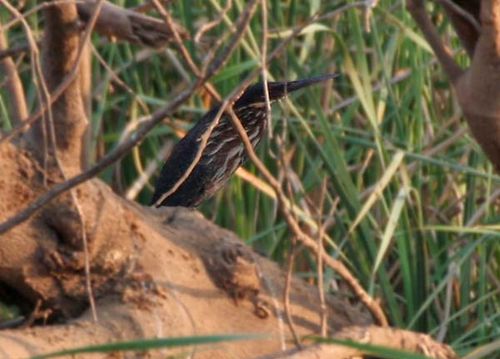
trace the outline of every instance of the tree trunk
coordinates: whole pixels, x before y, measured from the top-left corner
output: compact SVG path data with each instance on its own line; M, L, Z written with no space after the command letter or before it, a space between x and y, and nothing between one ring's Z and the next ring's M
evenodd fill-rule
M225 343L197 352L197 358L251 358L264 355L299 357L317 356L320 350L326 350L333 357L343 357L339 348L316 347L304 352L285 352L295 348L289 341L293 334L301 336L320 333L321 311L318 289L296 278L292 278L289 312L285 313L284 293L287 274L270 261L256 254L231 233L204 219L198 212L181 208L154 209L142 207L117 196L100 180L92 179L55 198L27 220L0 235L0 289L22 306L34 309L27 325L46 322L50 325L0 331L0 358L26 357L66 348L140 338L187 336L220 333L266 333L266 340ZM43 121L36 122L26 137L29 145L0 142L2 169L0 173L0 217L3 221L21 212L55 184L80 173L85 164L85 135L89 110L89 67L78 68L82 40L79 20L91 22L96 6L103 5L95 23L96 30L109 36L117 36L136 43L154 46L168 42L170 34L159 20L125 10L106 2L86 1L78 5L70 1L45 8L44 37L42 43L43 67L34 66L39 77L40 107L46 110ZM347 338L425 353L437 358L455 358L451 349L418 334L371 326L371 316L360 304L347 301L345 293L326 297L328 332ZM241 31L237 31L224 50L227 58L241 37ZM69 85L55 97L49 95L67 81ZM247 24L256 5L254 0L254 7L238 23ZM166 357L166 352L156 351L152 357ZM221 67L218 58L208 69ZM287 323L289 313L294 324Z
M169 337L221 333L267 333L271 339L261 342L228 343L203 353L200 357L254 357L288 348L289 328L284 318L282 299L285 275L274 263L254 253L230 232L216 226L202 217L199 212L181 208L166 208L159 210L142 207L118 197L100 180L92 180L75 189L84 214L89 244L90 276L97 305L98 323L92 323L88 307L88 295L85 284L84 255L77 237L79 221L73 211L70 196L63 196L43 209L36 217L0 236L0 280L33 304L40 300L43 304L39 312L49 309L54 318L77 318L67 324L33 328L26 331L13 330L0 332L0 348L9 348L7 353L0 351L0 357L23 357L63 348L135 338ZM25 152L7 144L0 147L3 170L0 176L0 212L3 219L16 213L44 188L40 182L42 175L36 162ZM316 289L295 278L291 295L291 312L299 335L319 333L320 311ZM328 315L330 332L351 325L365 325L371 323L370 315L359 307L334 297L328 297Z

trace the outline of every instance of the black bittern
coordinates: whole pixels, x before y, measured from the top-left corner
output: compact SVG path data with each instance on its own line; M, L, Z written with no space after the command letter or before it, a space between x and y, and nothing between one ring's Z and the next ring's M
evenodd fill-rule
M170 156L161 170L151 202L155 207L170 206L196 207L204 200L210 197L222 187L236 170L247 158L246 150L238 132L234 127L228 114L224 112L221 116L218 123L213 129L197 163L182 183L178 183L195 159L201 142L201 137L210 127L220 109L220 105L213 108L205 114L178 144L174 147ZM265 90L263 83L258 83L248 87L233 105L233 109L235 114L241 122L254 148L258 145L266 131L268 122L266 105ZM333 78L334 73L322 76L287 82L268 82L269 101L277 101L295 90Z

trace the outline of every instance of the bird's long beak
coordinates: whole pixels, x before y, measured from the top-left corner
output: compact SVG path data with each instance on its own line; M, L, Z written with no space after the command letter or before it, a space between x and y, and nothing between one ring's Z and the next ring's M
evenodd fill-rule
M311 85L318 83L323 82L327 80L332 79L338 76L338 74L329 74L325 75L299 80L294 81L274 82L268 82L269 98L271 100L277 100L287 95L287 94Z

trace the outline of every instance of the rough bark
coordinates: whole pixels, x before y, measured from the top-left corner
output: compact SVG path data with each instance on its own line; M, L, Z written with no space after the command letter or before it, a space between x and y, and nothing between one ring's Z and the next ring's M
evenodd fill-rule
M80 91L80 74L77 74L74 79L51 107L51 111L46 112L45 118L34 125L28 135L31 147L41 156L48 154L53 158L55 150L66 175L78 174L83 166L85 153L83 136L88 124ZM69 2L51 6L44 9L45 24L42 45L42 58L43 78L39 82L39 89L43 102L40 106L46 106L50 94L74 68L77 58L80 41L80 28L78 24L78 16L75 3ZM50 135L52 126L54 130L55 138Z
M81 19L85 23L92 17L97 1L86 1L77 5L73 2L53 4L44 10L45 19L44 36L42 42L43 82L39 87L43 98L56 89L74 69L76 62L80 61L82 66L73 80L51 107L51 112L47 112L43 121L38 121L27 136L32 147L42 156L48 153L53 156L51 152L55 146L66 176L78 173L87 163L87 153L86 146L88 139L84 134L87 129L90 106L90 79L91 75L88 56L88 49L81 52L82 59L77 58L80 45ZM121 8L108 2L104 2L101 8L94 29L101 34L139 44L155 47L163 46L171 39L172 34L162 21L133 11ZM180 35L186 37L187 33L181 26L173 24ZM55 130L55 145L50 139L50 129L53 123Z
M130 339L183 336L222 333L265 333L268 339L261 341L230 342L198 350L196 358L253 358L259 356L301 358L317 357L324 354L337 356L358 352L335 346L314 347L303 352L281 353L285 349L294 349L288 341L291 336L283 311L283 293L286 274L270 261L254 253L230 232L217 227L195 211L181 208L166 208L159 210L142 207L117 196L98 179L79 186L76 191L83 210L88 238L92 285L97 302L98 322L93 322L88 308L88 294L85 287L84 256L78 236L79 226L70 198L61 198L45 208L33 219L0 236L0 281L19 293L18 301L25 300L33 304L40 300L42 304L38 311L42 317L74 319L63 324L25 329L0 331L0 358L26 357L58 350ZM339 338L345 338L424 353L435 358L456 358L450 348L432 341L428 336L388 328L370 327L371 317L361 306L327 295L328 330ZM0 146L4 170L0 175L0 213L4 216L11 216L44 189L41 182L43 176L37 163L28 153L8 143ZM292 279L291 312L298 335L318 334L320 329L320 305L316 289L297 279ZM180 351L153 351L148 356L156 358Z
M497 170L500 171L500 104L498 100L500 96L500 0L483 0L481 8L481 33L477 42L472 60L471 66L457 82L455 88L458 99L473 135Z
M0 348L7 348L10 356L19 357L72 346L142 337L256 332L273 334L273 339L262 343L231 343L214 349L218 357L253 357L280 350L282 337L288 338L289 332L283 313L282 294L285 274L273 263L253 253L231 233L212 224L195 211L172 208L157 210L142 207L118 197L103 183L95 179L77 188L78 199L83 208L90 245L91 278L97 302L99 322L91 325L89 312L82 313L88 305L82 252L78 236L78 221L74 216L70 199L65 197L47 207L35 218L0 237L0 280L32 303L42 299L42 309L51 308L53 317L79 318L62 326L39 327L22 331L13 330L0 332ZM38 166L29 155L8 144L0 147L4 170L0 176L0 212L4 218L12 215L43 189ZM317 333L319 329L319 303L316 289L294 279L291 300L293 317L299 334ZM370 315L344 301L328 297L329 327L332 332L347 325L370 323ZM208 351L203 357L214 355L214 351ZM251 275L256 268L261 275Z
M472 56L472 62L469 68L463 70L456 63L440 38L425 9L423 0L410 0L407 7L434 51L443 69L450 79L455 91L460 105L473 135L496 170L500 172L500 104L498 100L500 93L500 77L499 73L500 57L500 0L482 0L479 19L480 29L479 35L469 28L469 24L456 13L452 16L452 20L462 41ZM456 3L465 7L474 19L478 18L479 1L472 1L468 3L457 1ZM448 13L454 12L448 6L446 9Z
M267 333L269 340L227 343L196 353L198 358L250 358L280 352L290 347L291 330L285 321L283 298L285 275L276 265L254 253L230 232L220 229L194 211L177 208L157 210L142 207L118 197L103 182L93 179L56 198L28 220L0 236L0 285L19 302L36 308L32 315L37 325L47 319L53 325L0 331L0 357L23 357L75 346L138 338L166 337L222 333ZM81 171L88 110L88 83L77 75L51 108L56 138L51 144L40 123L35 129L37 136L29 151L5 142L0 145L2 168L0 175L0 218L10 218L47 190L44 184L62 181L59 171L47 171L39 156L54 145L66 176ZM46 8L45 35L42 42L44 76L49 91L61 84L74 67L80 43L77 8L72 1ZM422 350L404 344L418 342L422 337L405 332L389 332L370 326L370 315L358 305L328 295L327 302L329 333L337 333L341 338L362 339L368 334L373 335L373 344L384 344L383 338L403 338L395 347ZM144 36L151 28L151 20L106 3L96 28L103 33L113 34L116 29L129 41L156 46L168 37ZM320 306L317 289L293 278L290 302L290 310L298 335L315 334L320 330ZM93 323L89 306L90 293L86 282L89 277L99 320ZM95 1L86 1L78 7L81 19L89 19ZM150 353L150 357L165 357L167 352ZM358 324L358 330L338 330ZM86 274L86 263L90 263L90 275ZM161 32L159 23L152 34ZM84 250L84 236L88 244L88 251ZM434 357L443 359L438 349ZM443 346L443 354L450 349ZM112 22L120 18L121 24Z
M132 10L119 7L107 1L104 1L96 22L94 30L98 33L111 39L112 40L123 41L139 45L157 48L167 45L172 39L172 32L166 27L164 22L156 18L136 12L141 9ZM96 0L78 1L77 6L79 18L82 24L86 24L90 19L96 4ZM29 51L29 46L25 44L5 49L0 48L0 60L22 53ZM174 22L174 26L179 35L184 39L190 37L188 31L178 23Z

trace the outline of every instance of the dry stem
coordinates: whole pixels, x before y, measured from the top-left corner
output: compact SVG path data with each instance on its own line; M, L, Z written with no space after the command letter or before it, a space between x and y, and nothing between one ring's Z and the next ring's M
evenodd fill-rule
M28 112L25 95L24 94L24 89L18 73L16 65L14 61L11 57L6 57L0 60L0 69L4 74L7 81L6 85L8 93L10 97L9 101L10 105L10 112L12 116L13 124L17 125L23 121L28 117ZM7 34L3 31L1 22L0 25L0 52L4 52L8 50Z
M276 193L280 210L293 233L299 241L315 253L319 251L316 241L306 234L300 227L299 223L294 219L287 202L286 197L279 183L260 160L256 154L244 128L233 110L229 109L230 117L234 127L238 132L250 159L260 172L266 179ZM360 300L370 311L379 324L383 326L387 326L388 322L380 304L371 298L343 263L323 253L322 257L325 263L337 272L347 283Z

